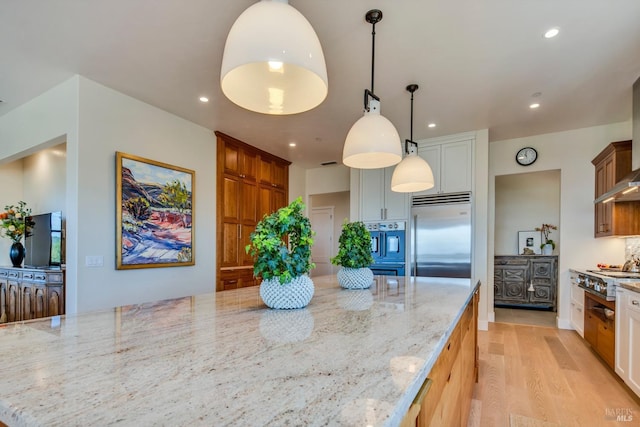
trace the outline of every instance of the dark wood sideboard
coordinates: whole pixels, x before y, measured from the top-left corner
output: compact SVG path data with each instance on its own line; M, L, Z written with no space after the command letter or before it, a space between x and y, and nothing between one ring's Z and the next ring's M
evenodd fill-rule
M538 308L556 311L557 279L557 273L558 257L554 255L549 256L539 255L516 255L508 256L494 256L494 306Z

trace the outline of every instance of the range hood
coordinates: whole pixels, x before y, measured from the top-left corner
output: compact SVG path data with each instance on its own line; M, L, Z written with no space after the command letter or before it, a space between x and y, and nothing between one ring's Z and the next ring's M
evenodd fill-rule
M599 197L594 202L595 204L600 203L617 202L640 201L640 169L636 169L625 176L608 191Z

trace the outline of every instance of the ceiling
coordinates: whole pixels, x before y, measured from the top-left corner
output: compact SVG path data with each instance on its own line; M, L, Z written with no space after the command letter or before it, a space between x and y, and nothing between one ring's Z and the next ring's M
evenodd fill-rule
M410 82L419 84L414 103L414 140L486 128L492 141L630 120L631 116L631 85L640 75L640 1L636 0L447 0L289 0L314 26L324 50L329 78L329 96L320 106L308 112L290 116L269 116L246 111L227 100L219 89L220 65L227 32L237 17L256 0L109 0L20 0L0 3L0 116L76 74L81 75L208 128L224 132L308 168L326 161L341 162L343 141L352 124L362 116L364 89L371 87L371 25L363 19L368 9L381 9L385 17L376 26L375 92L381 99L381 113L393 122L403 140L410 135L410 95L405 89ZM544 39L544 31L557 26L561 33L553 39ZM542 105L534 111L528 107L534 100ZM204 95L211 99L206 105L197 99ZM429 121L438 125L428 129Z

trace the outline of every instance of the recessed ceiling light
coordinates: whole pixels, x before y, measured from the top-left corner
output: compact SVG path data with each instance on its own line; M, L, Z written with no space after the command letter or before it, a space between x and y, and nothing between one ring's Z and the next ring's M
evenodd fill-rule
M290 147L295 147L296 145L296 143L294 142L292 142L290 143L289 144Z
M203 96L202 96L198 99L202 102L205 103L209 102L209 99L207 97Z
M547 30L544 35L545 38L552 38L558 35L559 33L559 29L557 28L552 28L548 30Z
M435 128L436 126L436 124L434 123L429 123L428 126L430 128Z
M530 104L529 108L532 109L536 109L540 107L540 104L538 103L534 103Z

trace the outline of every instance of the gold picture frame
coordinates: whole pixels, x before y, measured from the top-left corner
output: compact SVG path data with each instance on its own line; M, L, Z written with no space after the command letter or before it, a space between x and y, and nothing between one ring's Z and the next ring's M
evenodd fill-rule
M117 270L162 267L191 266L195 264L195 171L116 151L116 241L116 266Z

